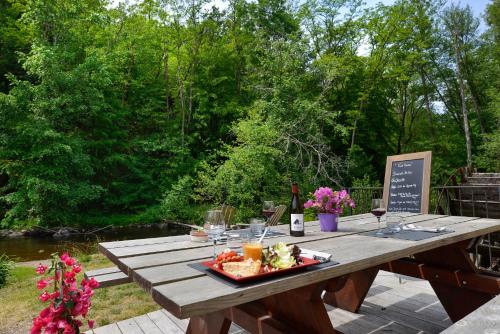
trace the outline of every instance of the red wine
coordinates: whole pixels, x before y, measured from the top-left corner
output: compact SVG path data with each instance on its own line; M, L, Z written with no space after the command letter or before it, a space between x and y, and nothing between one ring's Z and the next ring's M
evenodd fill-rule
M371 210L371 213L377 217L377 218L383 216L386 212L386 210L382 208L379 208Z
M300 200L298 191L298 187L297 183L292 183L292 197L290 207L291 220L290 223L290 235L297 237L304 236L304 222L303 207Z
M268 218L272 216L275 212L275 210L263 210L262 213L264 216Z

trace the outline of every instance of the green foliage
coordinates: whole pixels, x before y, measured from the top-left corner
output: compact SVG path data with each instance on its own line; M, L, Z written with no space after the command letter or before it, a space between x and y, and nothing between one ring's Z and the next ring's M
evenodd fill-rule
M18 60L19 53L26 52L29 50L30 38L30 32L27 26L20 20L21 16L26 9L27 0L0 0L0 44L2 48L0 60L0 93L9 91L9 81L6 75L15 75L19 77L25 75L23 69Z
M393 5L365 8L360 1L303 1L298 5L289 0L230 1L226 9L206 6L206 1L140 1L112 6L103 0L0 0L0 93L0 130L0 226L82 224L119 224L173 219L200 221L203 209L225 203L237 206L239 221L257 214L264 199L287 204L291 180L299 182L302 195L322 185L334 186L373 185L382 181L387 155L426 150L433 150L433 185L443 184L451 172L466 163L461 99L457 81L455 51L447 32L442 1L395 1ZM495 0L488 8L487 18L490 28L480 37L474 29L475 19L466 8L454 8L466 18L461 59L474 155L479 168L499 171L498 101L499 1Z
M14 266L14 264L10 258L6 255L1 253L0 258L0 289L4 287L6 285L8 277L9 277Z
M287 179L286 173L281 162L284 157L283 152L276 148L276 142L278 138L278 132L269 124L263 121L259 113L252 113L248 119L241 121L235 126L234 131L238 146L227 146L223 154L224 162L215 169L208 164L203 164L198 176L197 200L215 203L224 203L232 205L238 208L256 208L264 199L280 197ZM239 220L252 215L252 212L239 210Z
M168 219L173 220L181 219L186 220L194 220L202 218L197 215L199 214L195 209L194 202L192 198L193 190L193 179L189 176L183 176L174 184L170 190L166 192L161 203L160 210L162 216Z

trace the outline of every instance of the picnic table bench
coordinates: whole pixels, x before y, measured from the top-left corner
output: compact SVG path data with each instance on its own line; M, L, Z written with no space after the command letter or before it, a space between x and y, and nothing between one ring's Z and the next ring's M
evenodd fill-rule
M123 272L117 267L113 265L113 267L98 269L90 271L87 271L84 275L86 279L93 278L99 282L99 288L108 287L132 282L132 278Z
M441 334L459 334L482 333L500 333L500 294L494 298L448 328Z
M326 312L325 303L354 312L359 309L378 271L382 269L428 280L452 320L457 321L489 301L500 292L500 278L478 273L466 251L473 240L480 236L500 230L500 220L435 215L407 214L406 221L427 227L449 226L454 231L418 241L401 240L394 238L379 238L363 234L377 228L372 215L367 214L342 218L338 232L320 232L318 222L306 222L306 235L299 238L287 236L276 239L267 239L268 243L282 241L306 248L330 253L339 264L315 270L310 270L240 287L233 287L213 278L187 265L211 258L212 244L192 243L187 236L168 237L101 243L98 248L130 278L151 294L154 300L167 311L179 319L190 319L187 333L227 333L232 322L253 333L336 333ZM277 226L276 229L288 230L288 226ZM219 245L216 251L222 251L226 246Z

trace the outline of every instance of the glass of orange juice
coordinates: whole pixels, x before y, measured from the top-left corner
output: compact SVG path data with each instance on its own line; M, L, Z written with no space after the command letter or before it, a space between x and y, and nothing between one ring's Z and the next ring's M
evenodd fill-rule
M254 260L254 261L261 260L262 256L262 251L263 247L262 243L258 242L258 239L250 239L249 241L243 244L243 256L245 260L249 259L250 258Z

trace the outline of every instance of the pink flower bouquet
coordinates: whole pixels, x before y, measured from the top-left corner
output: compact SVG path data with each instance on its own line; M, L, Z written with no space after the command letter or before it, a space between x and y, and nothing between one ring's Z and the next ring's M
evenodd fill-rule
M82 268L80 264L66 252L59 257L56 253L53 257L51 268L40 264L36 267L36 272L40 275L48 275L37 282L37 289L44 290L39 296L39 300L43 303L49 302L49 305L43 309L33 321L33 325L31 330L31 334L38 334L42 333L49 334L80 334L80 328L83 324L81 320L77 319L79 317L86 318L91 305L90 300L94 293L93 289L97 288L99 284L93 277L89 280L83 279L78 288L76 276L81 272ZM88 320L89 327L93 328L93 320ZM47 291L50 285L54 286L52 292Z
M334 191L328 187L319 187L312 195L308 201L304 204L304 208L313 210L319 213L341 214L344 208L349 207L355 208L354 200L350 197L346 190Z

